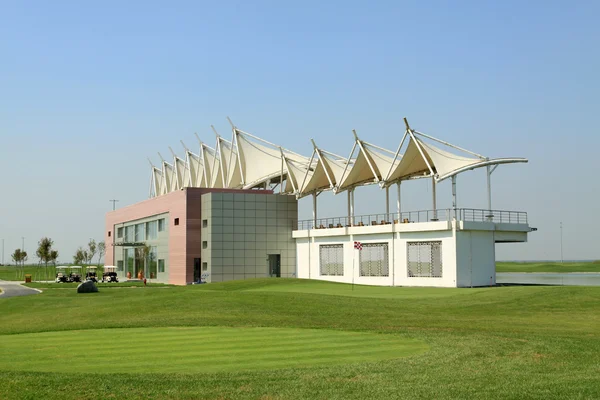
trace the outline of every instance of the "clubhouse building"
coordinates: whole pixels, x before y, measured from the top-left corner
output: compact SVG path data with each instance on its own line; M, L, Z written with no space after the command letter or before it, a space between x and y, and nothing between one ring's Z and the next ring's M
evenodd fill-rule
M463 287L495 285L495 243L526 242L530 228L527 213L521 211L493 210L491 204L491 174L501 164L528 162L522 158L491 159L412 129L405 119L406 128L395 153L362 140L354 132L354 142L348 158L320 149L314 141L312 157L305 157L240 130L232 124L233 138L229 141L218 135L214 150L199 139L199 153L193 152L184 145L185 156L181 158L174 153L172 163L161 158L160 168L151 164L152 174L149 199L108 213L106 217L106 263L115 265L120 278L145 278L155 281L183 285L201 281L212 282L264 277L293 277L370 285ZM487 174L488 205L480 208L458 208L456 200L456 176L462 172L482 168ZM401 189L415 179L430 179L432 187L431 209L407 211L401 208ZM354 191L362 186L377 184L385 195L385 210L379 214L354 216ZM325 192L347 195L347 211L346 215L323 218L317 215L317 196ZM447 178L452 181L452 209L437 208L436 185ZM313 219L298 221L298 198L313 196ZM390 210L389 192L392 187L397 191L396 210Z

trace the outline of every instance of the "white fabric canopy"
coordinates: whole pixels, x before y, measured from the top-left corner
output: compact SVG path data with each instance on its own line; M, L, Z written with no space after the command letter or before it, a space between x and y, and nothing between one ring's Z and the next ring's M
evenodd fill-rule
M319 149L314 149L318 159L316 167L311 175L307 173L299 193L300 197L301 197L314 192L331 189L340 182L346 168L346 163L350 169L352 165L352 161L343 160L342 158L331 153L329 153Z
M158 196L165 193L164 192L162 185L163 184L162 171L156 167L152 166L152 174L154 189L154 196Z
M362 141L356 143L359 150L358 156L356 158L353 165L346 170L341 182L336 189L338 193L342 191L361 184L378 182L384 179L394 161L391 151L386 151L388 154L372 145Z
M171 193L174 189L172 185L172 178L174 174L174 169L172 165L165 161L162 162L163 170L162 172L163 182L161 186L162 190L162 194Z
M216 151L200 141L200 151L197 155L186 149L185 161L175 156L173 165L163 160L161 169L152 166L152 182L155 197L164 194L187 187L224 188L270 188L277 184L282 185L281 193L294 194L298 197L333 189L337 193L362 185L378 183L384 188L403 180L431 176L438 182L465 171L486 166L528 161L522 158L490 159L411 129L408 125L401 143L405 154L396 153L360 140L356 134L352 153L347 159L315 147L312 159L307 158L233 127L234 144L217 135ZM404 146L406 137L409 143Z
M474 165L481 162L481 158L468 157L457 155L439 148L431 144L427 144L421 139L411 136L407 149L397 165L391 170L389 175L385 180L387 185L391 184L395 182L419 176L428 176L433 174L436 178L440 176L446 175L470 165Z
M218 164L215 150L211 148L205 144L201 144L202 161L204 173L204 181L207 187L221 187L223 186L216 186L212 185L220 178L220 169Z
M176 186L175 186L174 190L178 190L185 186L184 178L186 169L186 162L178 157L175 157L174 161L175 169L175 177L174 182Z

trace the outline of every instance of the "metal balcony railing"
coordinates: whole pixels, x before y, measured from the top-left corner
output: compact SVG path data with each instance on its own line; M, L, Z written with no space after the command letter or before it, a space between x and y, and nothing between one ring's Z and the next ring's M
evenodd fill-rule
M461 208L456 210L456 215L453 209L424 210L403 212L399 215L398 213L385 213L354 216L351 221L347 216L342 217L322 218L317 219L316 225L312 219L308 220L299 220L294 230L338 228L354 226L368 226L385 225L395 223L414 223L444 221L450 221L455 218L459 221L487 222L504 223L528 224L527 212L515 211L474 209Z

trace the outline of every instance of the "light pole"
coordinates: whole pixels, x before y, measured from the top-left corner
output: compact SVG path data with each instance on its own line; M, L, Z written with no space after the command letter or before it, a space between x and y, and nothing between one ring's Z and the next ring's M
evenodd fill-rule
M116 202L120 201L116 199L112 199L108 201L113 203L113 212L115 209Z
M560 223L560 249L561 259L561 263L564 263L563 252L563 229L562 220Z
M2 242L2 265L4 265L4 243L5 239L3 237Z

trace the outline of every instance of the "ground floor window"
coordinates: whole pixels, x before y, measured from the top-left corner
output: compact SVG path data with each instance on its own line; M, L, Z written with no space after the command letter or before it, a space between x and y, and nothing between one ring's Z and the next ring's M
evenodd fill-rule
M159 259L158 262L158 272L161 273L165 272L165 264L164 259Z
M124 269L124 265L123 260L118 260L117 263L117 271L119 272L123 272Z
M359 275L367 277L389 277L389 258L388 243L363 243L362 248L359 252Z
M319 248L320 276L343 276L344 272L343 249L343 244L332 244L330 245L320 245Z
M431 241L429 242L411 242L407 243L408 265L408 277L442 277L442 241Z

